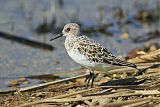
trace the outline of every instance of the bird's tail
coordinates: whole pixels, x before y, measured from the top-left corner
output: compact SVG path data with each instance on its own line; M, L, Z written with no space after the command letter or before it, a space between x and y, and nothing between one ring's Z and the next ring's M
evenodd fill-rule
M121 59L115 58L113 64L113 65L126 66L131 67L137 69L137 66L134 64Z

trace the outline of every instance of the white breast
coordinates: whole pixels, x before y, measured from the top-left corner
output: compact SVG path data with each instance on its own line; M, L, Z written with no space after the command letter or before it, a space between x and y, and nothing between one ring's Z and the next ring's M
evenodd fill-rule
M78 40L74 38L71 38L67 37L65 41L65 47L69 56L76 62L81 65L87 67L94 67L98 64L97 63L89 61L83 54L80 54L80 53L77 48L78 48Z
M78 52L78 49L77 51L69 50L71 51L67 51L68 55L76 62L81 65L87 67L95 67L97 64L93 62L91 62L83 55Z

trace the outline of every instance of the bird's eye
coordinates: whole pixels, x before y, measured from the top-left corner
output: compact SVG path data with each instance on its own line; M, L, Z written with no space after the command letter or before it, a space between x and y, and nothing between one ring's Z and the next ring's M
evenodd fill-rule
M67 28L67 31L70 31L70 28Z

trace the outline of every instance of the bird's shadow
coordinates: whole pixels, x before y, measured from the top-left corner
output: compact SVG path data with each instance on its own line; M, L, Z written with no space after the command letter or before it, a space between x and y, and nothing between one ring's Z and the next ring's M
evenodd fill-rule
M100 86L112 86L117 85L115 86L120 85L137 85L142 83L146 81L146 79L144 79L140 80L134 77L130 77L132 78L121 79L108 81L108 82L101 83Z

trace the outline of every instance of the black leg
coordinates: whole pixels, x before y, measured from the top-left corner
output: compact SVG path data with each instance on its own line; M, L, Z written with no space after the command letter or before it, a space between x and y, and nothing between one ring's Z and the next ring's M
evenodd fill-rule
M88 75L85 80L84 82L86 82L89 78L90 75Z
M91 89L93 87L93 83L95 78L94 72L93 75L91 85Z
M85 82L87 82L86 88L87 86L87 89L91 80L91 87L93 87L94 77L95 79L94 73L90 71L89 75L86 77Z
M91 79L92 78L90 74L90 78L89 76L86 87L88 87Z

